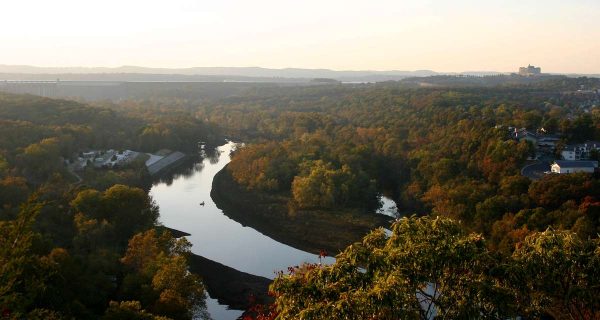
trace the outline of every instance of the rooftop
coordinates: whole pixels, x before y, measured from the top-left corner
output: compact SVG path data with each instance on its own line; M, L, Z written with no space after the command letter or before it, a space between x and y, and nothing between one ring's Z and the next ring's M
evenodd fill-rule
M583 147L587 148L591 148L595 149L600 148L600 142L596 141L585 141L587 142L576 144L570 144L565 146L563 150L569 150L577 148L583 148Z
M594 168L598 167L598 161L578 161L560 160L556 160L555 163L556 164L562 168L583 168L581 167L590 168Z

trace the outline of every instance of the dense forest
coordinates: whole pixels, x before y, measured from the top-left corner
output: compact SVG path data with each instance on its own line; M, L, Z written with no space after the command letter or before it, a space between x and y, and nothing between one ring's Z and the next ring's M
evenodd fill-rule
M141 163L77 184L63 163L75 154L90 148L133 149L150 153L165 148L193 153L199 141L218 141L224 135L247 144L236 152L220 179L230 178L246 195L259 197L270 210L264 211L297 226L297 233L312 234L316 228L302 219L321 220L332 230L317 229L324 240L327 232L344 234L345 240L335 244L336 263L329 266L314 264L295 266L279 274L271 286L274 304L257 308L247 317L289 319L420 319L504 318L520 316L583 319L600 319L600 241L600 182L598 174L547 175L536 181L521 175L521 169L537 154L533 143L514 139L508 127L542 131L561 137L556 150L569 143L600 139L600 111L597 92L593 97L576 90L600 87L598 79L560 77L529 84L416 88L413 81L354 85L258 86L204 100L191 95L85 103L19 95L0 94L0 307L8 318L49 319L187 319L204 315L204 289L201 279L187 270L190 245L184 238L176 239L156 222L160 211L141 187L147 173ZM376 212L382 193L396 201L400 218L362 238L365 226L382 225ZM254 210L241 211L251 220ZM270 198L285 204L269 206Z
M76 183L63 162L75 154L90 148L128 148L151 152L161 148L176 148L184 151L195 150L198 141L216 139L218 131L181 111L173 110L167 114L147 110L141 113L133 109L127 111L96 107L65 100L55 100L39 97L2 94L0 100L0 306L4 317L15 319L94 319L98 318L113 319L189 319L202 314L204 306L204 287L198 276L189 273L187 261L191 246L184 238L175 239L168 230L157 225L158 209L146 192L140 188L114 183L120 182L135 186L141 184L140 179L149 175L142 163L135 163L121 170L106 171L102 174L113 178ZM107 185L96 191L93 185Z
M199 108L198 115L222 126L226 132L252 143L235 154L227 168L235 182L256 194L276 193L287 198L290 219L302 222L302 214L317 210L345 219L339 211L357 210L371 216L378 204L377 196L382 193L395 198L401 216L436 216L443 220L424 220L414 217L395 223L391 237L379 231L342 251L334 266L307 265L291 268L288 274L281 274L272 286L277 303L262 317L321 319L328 317L343 319L431 318L426 310L434 310L442 318L471 318L486 314L495 319L520 315L586 319L600 317L597 301L599 279L596 270L600 255L598 236L600 232L600 181L597 174L548 175L534 182L520 174L521 169L535 154L535 146L526 140L518 141L512 137L509 127L537 130L560 137L556 152L565 144L600 139L600 112L597 95L588 97L570 89L598 85L598 81L588 79L554 80L532 86L471 87L414 89L391 83L359 86L336 86L309 88L261 89ZM433 293L420 292L427 283L437 286ZM423 299L430 301L425 309Z
M497 246L511 247L517 239L508 239L507 227L512 230L544 231L548 226L578 231L584 237L596 237L600 221L593 213L600 189L597 178L589 175L551 175L538 181L532 181L520 175L520 170L530 156L534 156L534 146L526 141L517 141L510 138L509 126L534 130L541 128L562 137L562 144L600 139L600 109L580 107L584 103L576 96L557 93L552 82L551 89L523 88L404 89L387 84L353 88L343 86L270 90L262 89L246 97L234 98L199 109L199 116L221 125L228 132L254 142L236 154L228 169L238 183L255 192L282 192L287 194L293 206L303 208L361 208L371 213L377 205L377 193L392 195L403 213L442 215L460 220L471 230L492 238ZM528 232L520 232L521 239Z
M160 110L140 109L132 107L118 109L101 106L92 109L89 105L67 100L56 100L32 96L0 94L0 163L6 163L5 170L12 170L6 173L12 177L24 177L30 182L38 184L57 174L66 179L74 179L67 172L61 160L72 159L76 154L88 149L131 149L143 152L154 152L160 149L167 149L192 152L197 150L197 142L202 140L216 142L220 137L217 129L200 120L196 119L183 109L174 108L168 113ZM107 173L95 178L99 181L87 181L94 185L110 186L115 183L134 184L141 187L144 183L144 172L139 163L134 163L129 170Z

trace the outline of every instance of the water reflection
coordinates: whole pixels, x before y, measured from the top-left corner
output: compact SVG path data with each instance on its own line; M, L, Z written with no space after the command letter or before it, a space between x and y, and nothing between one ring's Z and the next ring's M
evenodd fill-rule
M174 180L184 178L182 179L186 179L190 177L197 171L201 171L203 166L203 162L198 162L198 157L192 157L185 162L169 172L158 177L154 179L154 184L163 183L169 186L173 183Z
M214 299L207 295L206 302L207 310L213 320L228 319L238 319L243 313L243 311L237 310L232 310L225 306L218 303L217 299Z
M273 279L276 271L287 270L288 266L298 265L304 262L317 263L318 259L317 255L299 250L276 241L249 227L246 227L224 215L222 211L216 207L210 196L213 178L230 160L230 154L236 147L236 143L230 142L220 147L216 152L208 152L202 162L191 165L155 183L149 193L160 207L160 220L164 225L192 234L188 238L193 245L192 252L244 272ZM335 259L328 257L322 262L331 264ZM218 319L233 319L237 317L219 317L212 315ZM215 307L213 302L209 302L209 310ZM204 202L203 207L199 204Z
M214 164L218 163L221 153L217 148L210 150L201 150L197 156L192 156L186 161L180 165L176 168L154 179L154 185L158 184L163 183L169 186L173 183L174 180L181 179L188 179L192 177L195 173L203 170L205 165L205 161L198 161L201 159L208 159L210 164Z
M217 164L220 160L220 158L222 151L217 148L218 149L214 149L206 154L206 158L208 159L210 164ZM233 150L234 149L230 150L233 151ZM234 148L233 146L232 148Z

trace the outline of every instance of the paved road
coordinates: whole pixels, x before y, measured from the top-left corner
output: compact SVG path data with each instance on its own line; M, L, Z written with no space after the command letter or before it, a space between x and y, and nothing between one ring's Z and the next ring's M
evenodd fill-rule
M521 173L522 175L527 177L533 180L535 180L539 179L543 177L545 171L550 171L550 164L547 162L542 162L540 161L526 166L522 168Z

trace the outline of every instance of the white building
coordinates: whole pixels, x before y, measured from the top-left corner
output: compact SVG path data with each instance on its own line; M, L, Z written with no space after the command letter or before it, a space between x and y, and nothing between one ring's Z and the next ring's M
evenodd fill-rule
M572 160L570 161L579 160L586 160L590 158L590 152L593 150L600 150L600 142L592 141L588 141L582 144L568 145L561 151L561 155L564 160Z
M566 148L565 150L561 151L561 155L562 159L570 161L574 161L582 159L581 158L577 156L577 152L574 150L570 148Z
M75 167L75 170L82 170L88 166L88 162L92 165L97 168L112 168L116 166L122 166L127 164L135 160L139 153L135 151L127 150L120 152L113 149L104 151L100 150L94 150L87 152L82 152L78 158L78 163Z
M598 166L598 161L574 161L560 160L556 160L551 167L551 172L560 174L582 172L593 173Z

